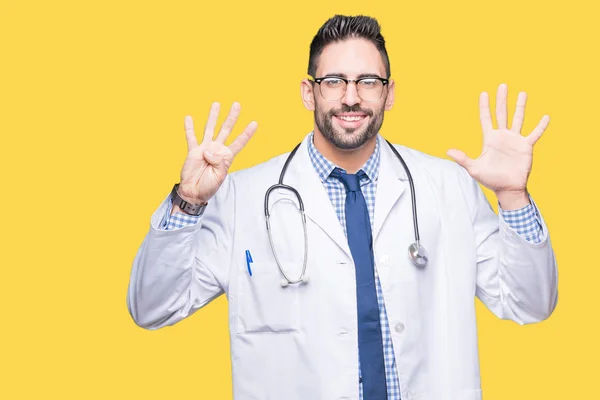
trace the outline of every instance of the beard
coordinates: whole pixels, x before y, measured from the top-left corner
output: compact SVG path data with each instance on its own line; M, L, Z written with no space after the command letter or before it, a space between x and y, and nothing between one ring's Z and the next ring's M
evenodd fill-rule
M372 138L377 135L383 123L384 113L384 107L375 111L367 109L362 109L356 104L350 107L345 105L338 109L332 109L327 112L322 112L317 108L314 113L315 119L315 123L322 134L332 145L339 149L348 150L356 149L362 146ZM333 121L334 115L345 112L360 112L365 114L369 117L369 121L367 125L356 128L333 127Z

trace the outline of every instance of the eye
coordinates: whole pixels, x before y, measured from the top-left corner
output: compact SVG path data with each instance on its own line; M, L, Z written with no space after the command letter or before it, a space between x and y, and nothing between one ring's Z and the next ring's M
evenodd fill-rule
M326 85L328 87L334 88L343 85L343 83L345 82L338 78L327 78L322 81L322 84Z
M376 79L371 79L367 78L367 79L360 80L359 85L366 88L372 88L378 86L380 83L380 81Z

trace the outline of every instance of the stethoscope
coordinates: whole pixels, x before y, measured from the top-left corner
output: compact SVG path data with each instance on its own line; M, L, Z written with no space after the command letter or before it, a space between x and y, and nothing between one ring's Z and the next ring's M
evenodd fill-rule
M292 151L287 158L281 171L278 183L270 187L265 193L264 210L269 240L273 255L283 278L281 282L282 288L292 284L309 282L306 273L308 246L306 220L302 198L299 193L294 187L282 183L288 166L291 160L302 143L299 143ZM300 277L295 280L291 279L282 267L277 255L272 238L270 221L269 204L269 196L274 189L282 189L291 191L296 197L298 201L298 209L301 215L304 233L304 257L302 271ZM418 227L417 216L415 192L413 181L409 169L401 156L392 144L386 140L386 141L396 156L400 161L408 177L411 194L412 208L415 242L408 247L408 255L414 265L421 268L426 266L428 259L428 255L425 249L420 243L420 239Z

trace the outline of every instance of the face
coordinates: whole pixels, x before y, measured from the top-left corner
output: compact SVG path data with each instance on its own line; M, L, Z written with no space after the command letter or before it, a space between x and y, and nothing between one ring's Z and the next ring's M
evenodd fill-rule
M325 99L321 94L319 85L304 81L303 86L303 97L307 108L314 110L315 128L334 146L340 149L355 149L360 147L377 135L383 123L385 109L389 110L393 103L393 81L384 87L381 98L376 101L365 101L360 98L355 84L349 83L345 93L341 99L333 101ZM326 46L318 60L316 77L333 76L339 76L349 79L355 79L365 76L387 77L382 57L375 45L365 39L352 39L343 42L333 43Z

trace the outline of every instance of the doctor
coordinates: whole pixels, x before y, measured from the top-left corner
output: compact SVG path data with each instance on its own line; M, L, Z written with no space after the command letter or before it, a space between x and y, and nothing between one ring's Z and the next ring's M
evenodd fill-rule
M474 400L482 399L474 297L478 297L497 317L525 325L547 319L557 304L557 267L546 224L527 189L533 148L550 121L545 115L531 134L520 135L527 95L520 93L510 127L507 118L507 87L500 84L496 99L496 128L492 123L487 93L480 96L481 123L484 137L482 154L475 160L454 149L447 153L454 161L437 158L401 145L393 145L398 156L380 133L385 111L392 108L395 94L386 47L377 20L367 17L334 16L323 25L311 42L308 72L311 78L301 81L301 96L307 110L314 111L314 129L306 135L293 155L285 154L248 169L227 173L232 161L258 128L252 121L229 146L225 145L241 110L235 103L221 129L216 131L219 104L213 105L199 143L190 116L184 120L189 152L182 169L180 181L152 215L150 228L134 259L127 299L129 311L136 324L150 330L176 324L224 293L228 298L234 399L299 400L366 399ZM500 215L495 214L478 184L491 189L497 197ZM283 183L291 188L270 188L278 182L287 159Z

